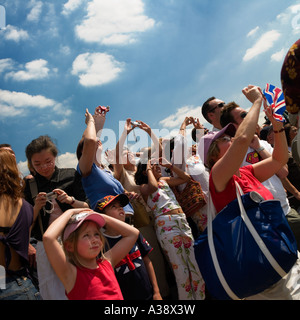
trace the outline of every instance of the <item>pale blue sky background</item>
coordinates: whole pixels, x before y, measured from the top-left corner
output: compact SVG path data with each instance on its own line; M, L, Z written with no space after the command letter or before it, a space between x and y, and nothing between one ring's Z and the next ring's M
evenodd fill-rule
M209 0L58 0L48 1L0 0L0 4L6 9L6 28L0 31L0 143L10 143L15 151L21 170L26 173L25 147L33 139L44 134L50 135L56 142L60 153L59 166L76 166L76 159L74 153L85 127L84 116L86 106L92 113L97 105L109 105L111 109L107 116L106 127L119 136L119 122L129 117L145 121L154 129L177 132L185 116L199 117L204 126L210 127L201 116L201 105L209 97L213 95L226 101L235 101L245 108L251 107L241 93L242 88L252 83L263 87L268 82L280 87L280 72L283 60L290 46L300 37L300 1L280 0L265 1Z

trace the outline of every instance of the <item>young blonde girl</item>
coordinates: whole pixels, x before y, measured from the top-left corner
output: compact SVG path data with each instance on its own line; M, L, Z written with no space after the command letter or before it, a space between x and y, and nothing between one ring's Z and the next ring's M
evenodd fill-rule
M123 222L108 216L100 214L88 209L70 209L54 221L46 231L43 237L44 245L48 258L54 270L64 286L68 299L73 300L124 300L118 283L114 273L114 267L119 261L125 257L134 244L140 232L133 227ZM112 227L117 232L122 235L122 239L112 248L103 255L103 251L105 243L105 239L100 230L105 225ZM57 239L62 236L63 248L60 244ZM97 258L101 252L101 259Z
M194 241L191 230L184 213L181 207L177 201L171 188L189 181L190 176L180 169L173 166L164 159L160 158L155 164L151 164L150 160L145 164L140 163L137 172L135 176L137 185L140 185L140 191L145 200L154 213L156 233L158 240L172 267L175 276L178 292L178 300L201 300L205 298L205 286L196 261L194 255L193 245ZM179 177L162 177L161 170L161 166L166 167L174 172Z

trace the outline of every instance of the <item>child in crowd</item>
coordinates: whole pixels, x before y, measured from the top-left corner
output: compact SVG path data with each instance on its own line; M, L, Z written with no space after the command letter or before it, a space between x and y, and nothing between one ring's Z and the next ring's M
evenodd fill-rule
M50 225L44 234L43 238L45 250L49 260L54 270L65 287L67 297L71 300L123 300L123 296L116 278L114 272L113 268L120 262L133 246L139 234L138 230L131 226L118 220L102 214L96 213L89 209L84 209L70 209L65 212ZM102 234L100 229L105 226L111 228L117 233L122 234L122 239L112 248L104 254L105 238ZM58 238L60 234L63 242L63 248L59 243ZM101 258L97 259L100 253Z
M148 243L140 233L136 242L123 260L115 266L115 273L125 300L162 300L157 282L156 277L152 263L148 256L148 254L152 251L152 247ZM123 208L125 206L130 202L128 198L124 193L116 196L109 195L98 201L94 211L102 213L108 216L124 222L125 220L125 212ZM123 237L119 232L110 225L106 225L104 234L111 248L118 244L122 241Z
M172 266L176 280L179 300L201 300L205 298L205 286L194 255L193 244L194 241L191 230L184 213L170 187L174 187L183 183L188 182L190 176L180 169L172 165L164 159L160 158L158 163L152 164L150 159L147 164L139 163L137 171L135 176L136 182L140 187L141 193L145 201L153 211L155 218L155 224L157 237L164 251ZM177 177L162 177L161 166L166 167L176 173Z

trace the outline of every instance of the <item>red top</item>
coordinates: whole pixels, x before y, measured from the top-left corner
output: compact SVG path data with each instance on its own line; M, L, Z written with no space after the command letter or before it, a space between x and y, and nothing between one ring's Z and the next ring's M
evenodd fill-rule
M121 292L120 287L117 280L113 269L109 261L99 259L97 262L99 267L96 269L90 269L82 267L76 267L77 271L76 281L74 286L70 292L66 294L69 300L123 300L123 296Z
M217 192L213 183L211 173L209 179L209 186L213 202L216 209L217 213L221 211L225 206L236 198L236 189L234 181L237 181L244 193L245 194L251 191L255 191L259 193L265 200L269 200L274 199L272 193L258 180L256 178L253 173L253 169L252 165L248 165L239 169L241 177L234 175L229 181L226 186L225 190L221 192Z

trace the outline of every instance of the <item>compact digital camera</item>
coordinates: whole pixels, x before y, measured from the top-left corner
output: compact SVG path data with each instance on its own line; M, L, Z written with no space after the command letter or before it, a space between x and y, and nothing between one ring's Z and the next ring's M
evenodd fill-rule
M135 121L131 121L131 124L136 126L140 126L142 124L139 122Z
M46 194L46 200L49 201L53 200L57 198L57 193L53 192L50 192Z

